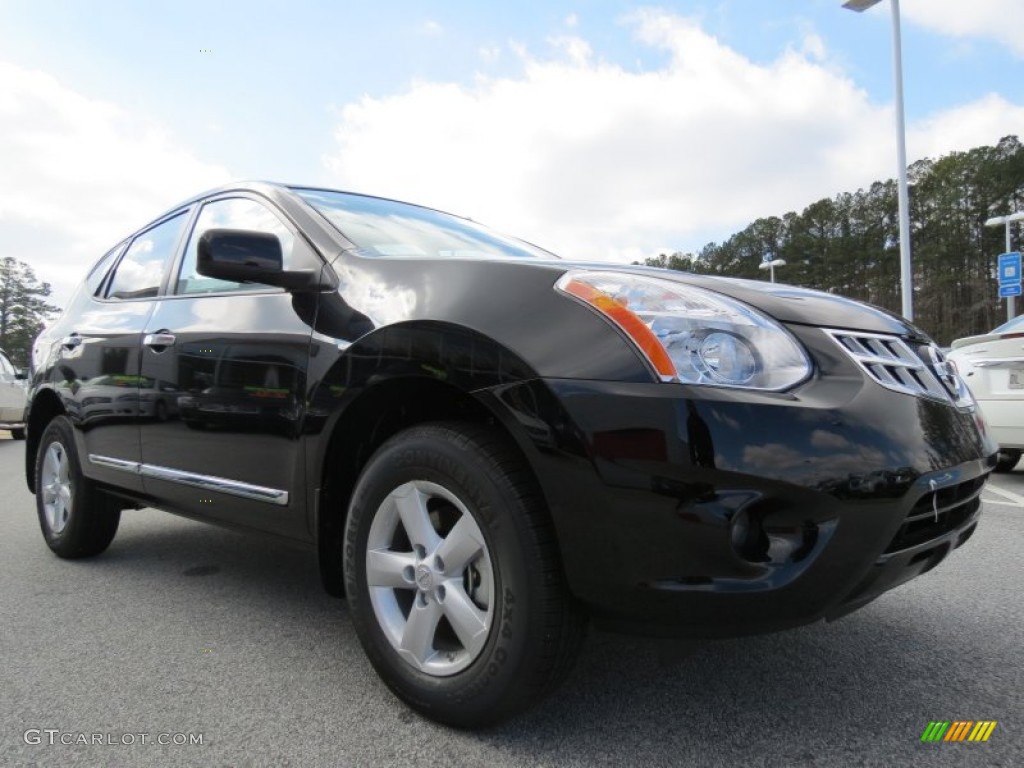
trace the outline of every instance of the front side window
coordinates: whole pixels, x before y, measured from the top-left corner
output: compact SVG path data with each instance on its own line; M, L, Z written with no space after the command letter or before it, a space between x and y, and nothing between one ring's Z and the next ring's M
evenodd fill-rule
M166 270L173 257L186 216L183 212L136 236L115 269L106 293L108 299L128 299L149 298L157 296Z
M326 218L350 241L360 248L365 255L425 258L557 258L552 254L523 241L496 233L471 221L430 209L384 199L319 189L294 189L296 193Z
M232 229L274 234L281 244L283 269L288 270L300 266L293 264L294 238L291 232L273 212L265 206L253 200L245 198L229 198L211 202L204 205L189 240L180 272L175 293L188 294L239 291L266 290L271 287L253 283L239 283L203 276L196 271L199 238L209 229Z

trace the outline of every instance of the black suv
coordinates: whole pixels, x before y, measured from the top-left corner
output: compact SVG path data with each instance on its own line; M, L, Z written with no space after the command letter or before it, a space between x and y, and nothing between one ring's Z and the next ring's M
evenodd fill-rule
M430 718L466 727L494 722L530 705L567 673L589 620L636 631L707 637L769 631L841 616L936 565L974 532L981 492L997 451L967 390L933 343L918 329L892 314L839 297L792 287L636 267L573 263L463 219L411 204L321 189L246 182L203 194L172 209L113 248L93 267L63 315L35 342L25 465L46 543L60 557L96 556L112 542L122 509L149 507L308 543L316 552L326 590L347 597L355 626L372 664L396 694Z

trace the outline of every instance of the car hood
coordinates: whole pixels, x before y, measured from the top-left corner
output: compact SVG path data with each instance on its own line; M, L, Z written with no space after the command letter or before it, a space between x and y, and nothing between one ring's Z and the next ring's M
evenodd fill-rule
M619 265L600 262L576 262L560 260L542 263L562 270L581 269L623 272L657 278L710 290L751 305L781 322L909 336L924 341L930 340L924 332L898 315L879 307L825 292L778 283L736 278L718 277L636 265Z
M925 342L931 341L925 333L898 315L881 308L833 294L780 283L705 275L636 265L550 259L407 259L391 257L360 257L353 260L335 258L334 267L346 295L352 296L351 286L370 286L363 301L356 301L356 307L370 317L376 325L423 317L456 321L466 318L466 291L472 294L491 281L521 290L535 290L542 283L554 284L563 273L576 269L634 274L697 287L721 294L749 305L782 323L897 335ZM427 275L445 289L425 290ZM404 291L411 299L403 304L394 298ZM533 278L521 283L515 276L526 278L526 272L534 272ZM410 312L409 306L421 305L417 313ZM444 302L453 303L452 307L442 308Z

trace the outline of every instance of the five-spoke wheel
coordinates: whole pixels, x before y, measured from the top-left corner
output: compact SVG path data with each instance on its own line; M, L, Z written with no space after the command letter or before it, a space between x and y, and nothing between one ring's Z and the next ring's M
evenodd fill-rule
M57 555L66 558L79 558L97 555L108 547L117 531L120 518L120 508L113 499L100 491L82 473L74 440L73 427L66 416L57 416L47 425L40 439L35 466L35 486L38 517L46 543Z
M42 506L46 522L51 532L59 534L66 527L72 506L72 489L67 452L59 441L55 440L45 447L41 473L42 484L39 490L42 497Z
M501 433L473 424L427 424L401 432L382 445L364 467L349 506L344 549L345 585L354 624L369 658L387 685L407 703L435 720L466 727L490 724L528 707L567 673L583 635L584 619L565 585L552 525L537 488L520 455Z
M493 621L493 570L484 536L469 510L454 494L434 482L412 481L399 486L387 496L374 517L367 544L366 575L371 603L378 622L394 649L412 666L431 675L447 676L465 669L481 652Z

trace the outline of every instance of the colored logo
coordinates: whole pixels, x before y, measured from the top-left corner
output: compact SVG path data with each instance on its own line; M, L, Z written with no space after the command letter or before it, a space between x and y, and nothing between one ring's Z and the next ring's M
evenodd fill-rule
M978 742L987 741L997 724L997 721L931 721L925 729L921 736L921 742L936 742L940 741L953 742L961 742L965 741Z

